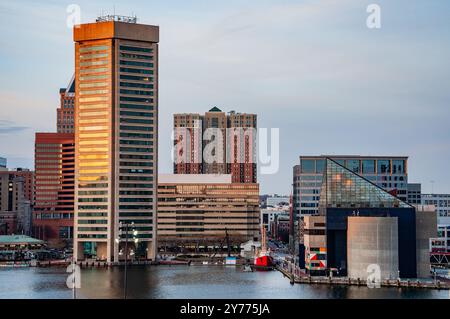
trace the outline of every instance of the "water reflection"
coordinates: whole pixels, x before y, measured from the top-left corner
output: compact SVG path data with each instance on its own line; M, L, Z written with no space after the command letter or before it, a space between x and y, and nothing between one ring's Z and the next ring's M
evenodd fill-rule
M352 287L317 285L290 285L289 281L278 272L243 272L240 268L215 266L155 266L151 267L130 267L128 274L128 298L235 298L239 299L256 298L264 299L268 298L287 299L293 298L318 299L329 298L334 299L359 298L449 298L449 291L418 289L403 289L391 288L369 289L365 287ZM0 298L72 298L72 291L67 288L65 283L68 275L63 268L25 268L21 269L0 269ZM82 288L77 291L78 298L123 298L123 292L124 274L123 269L116 268L100 269L82 269Z

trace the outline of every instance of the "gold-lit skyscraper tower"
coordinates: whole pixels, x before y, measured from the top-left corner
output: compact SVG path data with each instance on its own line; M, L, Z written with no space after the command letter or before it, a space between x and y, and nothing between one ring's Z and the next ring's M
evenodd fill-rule
M155 258L156 220L158 121L158 54L159 26L136 24L136 18L117 16L99 17L95 23L82 24L74 27L75 55L75 143L76 147L75 182L75 202L74 253L77 260L93 259L116 262L130 256L151 259ZM125 224L129 224L128 243L128 251L125 251Z

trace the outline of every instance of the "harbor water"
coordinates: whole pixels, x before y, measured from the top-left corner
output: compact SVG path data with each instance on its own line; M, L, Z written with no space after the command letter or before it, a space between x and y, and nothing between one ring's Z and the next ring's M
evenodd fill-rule
M292 285L279 271L257 272L244 272L242 267L205 265L193 266L177 266L162 265L158 266L133 266L128 269L128 285L127 294L129 298L148 298L213 299L217 298L250 299L332 299L363 298L392 299L400 298L413 299L450 299L450 294L448 290L421 289L407 288L373 288L353 286L339 286L298 284ZM65 268L59 267L40 268L30 267L26 268L6 268L0 269L0 299L12 298L53 299L68 299L73 297L73 291L67 287L66 282L69 275ZM113 268L86 268L81 270L81 288L76 291L76 298L122 298L124 290L124 274L123 269L117 267Z

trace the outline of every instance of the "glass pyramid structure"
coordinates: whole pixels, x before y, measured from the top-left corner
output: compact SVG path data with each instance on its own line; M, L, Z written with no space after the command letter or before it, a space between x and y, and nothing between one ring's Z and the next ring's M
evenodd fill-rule
M328 208L392 208L396 207L405 208L411 208L412 206L392 195L383 189L361 176L351 171L330 158L326 158L326 166L324 172L319 204L319 211Z

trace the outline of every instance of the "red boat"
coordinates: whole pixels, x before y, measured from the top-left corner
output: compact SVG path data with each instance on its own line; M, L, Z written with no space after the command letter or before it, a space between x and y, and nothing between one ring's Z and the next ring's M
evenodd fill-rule
M273 257L270 255L270 251L267 250L266 245L266 232L265 227L262 227L261 249L261 251L256 254L254 262L254 268L258 270L272 270L274 265L273 261Z

